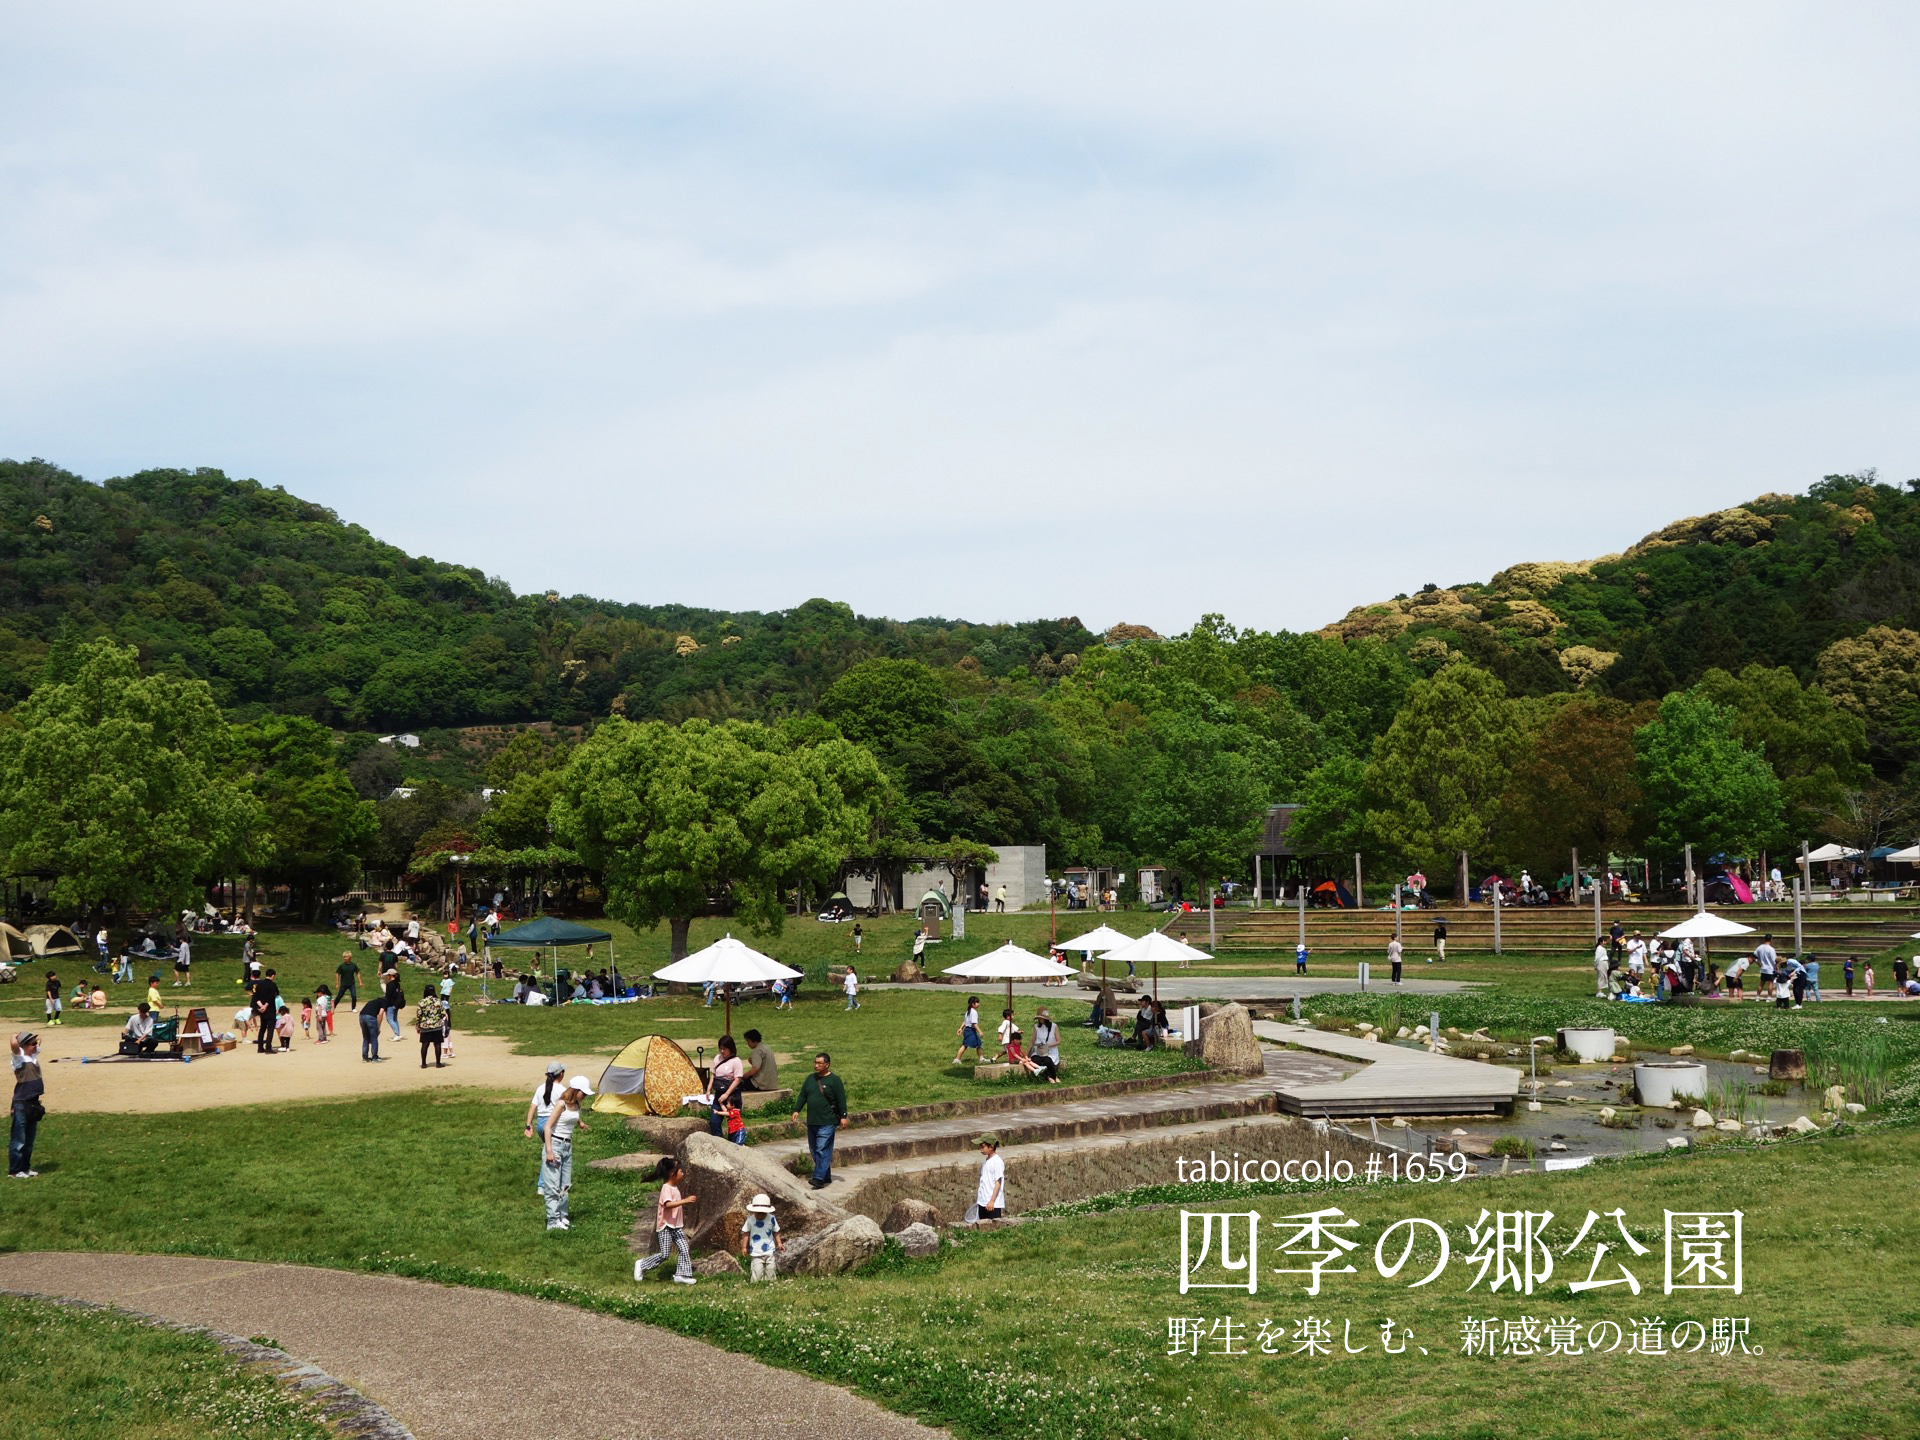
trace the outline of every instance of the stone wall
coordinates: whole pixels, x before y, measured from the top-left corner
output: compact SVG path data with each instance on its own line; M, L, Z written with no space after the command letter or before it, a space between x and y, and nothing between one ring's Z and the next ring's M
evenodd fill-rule
M1329 1153L1333 1161L1348 1160L1358 1171L1373 1148L1370 1143L1332 1131L1318 1134L1308 1120L1281 1116L1203 1127L1182 1127L1179 1134L1132 1131L1095 1139L1012 1145L1001 1150L1007 1168L1006 1191L1012 1214L1137 1187L1178 1182L1177 1159L1206 1159L1210 1152L1229 1159L1237 1151L1243 1161L1320 1159ZM974 1201L980 1158L978 1151L954 1156L951 1163L912 1162L866 1180L850 1195L834 1197L845 1209L880 1220L898 1200L914 1198L931 1202L945 1216L959 1218Z

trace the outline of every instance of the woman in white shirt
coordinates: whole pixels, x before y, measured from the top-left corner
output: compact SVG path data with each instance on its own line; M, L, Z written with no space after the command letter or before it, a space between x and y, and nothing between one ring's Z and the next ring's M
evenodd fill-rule
M570 1229L568 1208L571 1183L573 1133L583 1127L580 1102L594 1094L585 1076L575 1075L557 1098L548 1117L544 1133L542 1183L546 1204L547 1230Z

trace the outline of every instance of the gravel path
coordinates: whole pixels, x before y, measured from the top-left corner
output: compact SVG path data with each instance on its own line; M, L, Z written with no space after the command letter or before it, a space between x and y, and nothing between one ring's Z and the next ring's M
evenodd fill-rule
M523 1296L342 1271L185 1257L37 1252L0 1255L0 1287L106 1303L241 1335L270 1337L276 1346L325 1370L389 1410L421 1440L646 1440L711 1430L718 1415L760 1440L929 1440L942 1434L840 1389L660 1329Z

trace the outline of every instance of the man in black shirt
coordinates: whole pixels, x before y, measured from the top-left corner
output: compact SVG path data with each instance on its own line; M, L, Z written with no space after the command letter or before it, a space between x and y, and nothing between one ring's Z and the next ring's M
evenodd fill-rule
M276 978L277 971L269 967L253 989L252 1000L258 1026L257 1053L275 1054L274 1043L280 993Z
M379 1051L380 1019L387 1000L382 993L371 997L359 1010L359 1020L362 1037L362 1061L381 1061Z

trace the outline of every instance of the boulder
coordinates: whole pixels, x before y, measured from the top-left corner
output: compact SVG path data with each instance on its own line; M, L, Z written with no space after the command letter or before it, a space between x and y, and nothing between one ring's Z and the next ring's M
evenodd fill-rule
M1259 1043L1253 1031L1251 1016L1245 1007L1237 1004L1226 1004L1210 1010L1203 1006L1200 1024L1200 1055L1210 1069L1230 1074L1257 1075L1264 1073L1265 1063Z
M1822 1105L1823 1110L1831 1112L1839 1112L1846 1104L1845 1092L1843 1087L1836 1085L1828 1088L1825 1093Z
M796 1240L823 1232L845 1221L848 1212L824 1199L802 1178L759 1149L738 1146L700 1130L686 1138L678 1153L687 1175L682 1190L699 1198L688 1214L687 1236L693 1244L727 1248L737 1243L745 1217L745 1207L757 1191L768 1194L775 1206L782 1233L790 1248ZM646 1229L651 1231L652 1209L650 1202L642 1213Z
M1768 1069L1769 1079L1788 1081L1805 1081L1806 1069L1803 1051L1795 1049L1780 1049L1772 1052Z
M1396 1033L1396 1038L1401 1039L1411 1038L1414 1032L1405 1026L1401 1026Z
M1726 1119L1718 1122L1715 1128L1720 1131L1730 1133L1740 1133L1744 1127L1740 1121L1733 1119Z
M1692 1127L1696 1129L1712 1128L1715 1124L1714 1117L1705 1109L1696 1108L1692 1113L1691 1122Z
M692 1269L697 1276L708 1277L727 1275L737 1275L742 1273L742 1266L738 1258L728 1251L720 1250L710 1254L693 1263Z
M936 1228L942 1223L937 1208L929 1202L915 1197L910 1197L895 1201L880 1226L887 1235L898 1235L913 1226L918 1225Z
M895 1235L905 1254L912 1258L922 1258L936 1254L940 1244L938 1232L933 1226L925 1223L914 1223Z
M928 978L921 966L911 960L907 960L897 967L891 977L892 983L923 983Z
M707 1120L703 1117L681 1117L631 1116L626 1122L629 1129L644 1136L663 1154L677 1153L681 1145L688 1136L707 1131Z
M603 1171L626 1172L653 1172L662 1156L649 1148L643 1151L600 1159L590 1162L590 1168Z
M1687 1137L1676 1136L1669 1138L1666 1142L1667 1147L1671 1149L1682 1149L1690 1147L1691 1141Z
M1678 1057L1692 1055L1694 1047L1690 1044L1670 1048L1668 1055Z
M987 1063L975 1065L973 1069L973 1077L977 1080L996 1080L1005 1078L1013 1071L1010 1063Z
M1804 1115L1799 1116L1786 1127L1794 1132L1804 1134L1818 1131L1819 1125Z
M1847 1102L1844 1107L1846 1113L1855 1115L1864 1114L1867 1108L1865 1105L1857 1102Z
M850 1215L830 1227L812 1232L797 1241L789 1238L780 1266L782 1273L797 1275L834 1275L856 1267L880 1252L886 1239L878 1224L866 1216Z
M1613 1107L1603 1106L1598 1113L1598 1119L1604 1122L1614 1120L1618 1113Z

